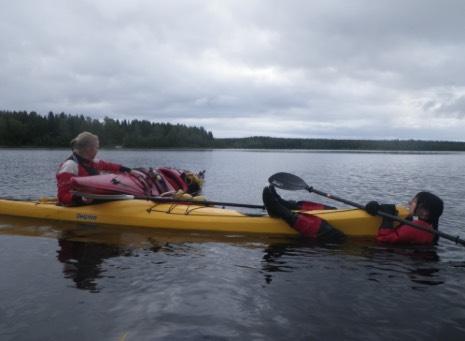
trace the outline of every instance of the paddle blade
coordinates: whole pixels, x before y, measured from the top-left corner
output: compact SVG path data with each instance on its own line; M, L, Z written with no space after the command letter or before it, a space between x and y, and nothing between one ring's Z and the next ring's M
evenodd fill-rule
M100 194L84 193L76 191L72 191L73 194L82 197L90 199L99 200L131 200L135 198L133 195L123 194Z
M297 176L289 173L283 172L279 172L269 177L268 182L278 188L288 190L299 190L308 189L309 187L304 180Z

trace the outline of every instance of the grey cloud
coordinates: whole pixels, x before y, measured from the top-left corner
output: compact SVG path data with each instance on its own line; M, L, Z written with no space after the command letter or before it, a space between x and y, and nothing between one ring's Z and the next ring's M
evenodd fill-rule
M87 1L24 1L4 3L0 17L0 89L0 108L12 110L60 111L123 118L200 122L217 136L239 134L291 136L435 138L451 136L460 140L459 128L464 128L464 97L444 97L440 89L465 87L465 41L463 37L465 2L461 1L345 1L178 1L174 2L139 0L118 2L101 0ZM421 121L424 112L432 119L455 119L435 129ZM412 123L399 130L399 121ZM240 124L236 129L230 122L236 118Z
M448 117L461 118L465 118L465 95L455 98L448 101L443 102L435 101L430 101L426 102L423 106L425 110L434 112L440 116Z

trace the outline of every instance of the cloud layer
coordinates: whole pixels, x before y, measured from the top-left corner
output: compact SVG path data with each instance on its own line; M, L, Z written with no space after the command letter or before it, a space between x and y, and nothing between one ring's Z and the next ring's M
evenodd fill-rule
M202 125L219 137L262 135L297 137L364 138L412 138L454 140L465 140L465 22L465 2L448 0L440 2L430 0L350 1L337 0L315 1L208 1L90 0L72 1L42 0L21 0L4 4L0 16L0 109L14 110L61 111L98 117L134 118Z

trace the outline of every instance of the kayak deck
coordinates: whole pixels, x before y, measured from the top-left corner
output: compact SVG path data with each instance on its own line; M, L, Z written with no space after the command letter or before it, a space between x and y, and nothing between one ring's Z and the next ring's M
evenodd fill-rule
M235 233L250 233L284 235L297 235L296 231L288 226L282 219L272 218L265 214L261 215L248 215L235 210L197 205L156 203L144 200L126 200L106 202L92 205L72 207L57 206L54 202L46 201L20 201L0 199L0 215L24 217L97 224L183 230L208 231ZM349 236L372 236L376 234L381 218L369 215L361 209L336 209L328 210L308 211L304 213L320 217ZM407 213L405 208L398 207L401 217Z

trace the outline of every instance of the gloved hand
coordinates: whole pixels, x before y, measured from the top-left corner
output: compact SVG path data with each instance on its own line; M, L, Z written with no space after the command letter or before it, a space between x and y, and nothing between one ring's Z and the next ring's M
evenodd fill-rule
M383 204L379 207L378 211L381 211L388 214L393 215L397 215L397 210L395 205L393 204Z
M371 215L376 215L378 212L381 206L377 201L369 201L365 206L365 211Z
M95 199L91 199L84 196L76 195L73 194L72 197L72 205L84 205L91 204L94 200Z
M81 197L82 202L85 204L90 204L94 202L94 199L89 198L85 197Z
M380 207L378 212L382 212L395 216L397 215L397 210L395 205L391 204L382 204ZM382 222L380 226L380 228L385 229L390 229L394 228L394 222L391 218L383 217Z
M132 171L132 169L124 166L120 166L120 172L128 173Z

